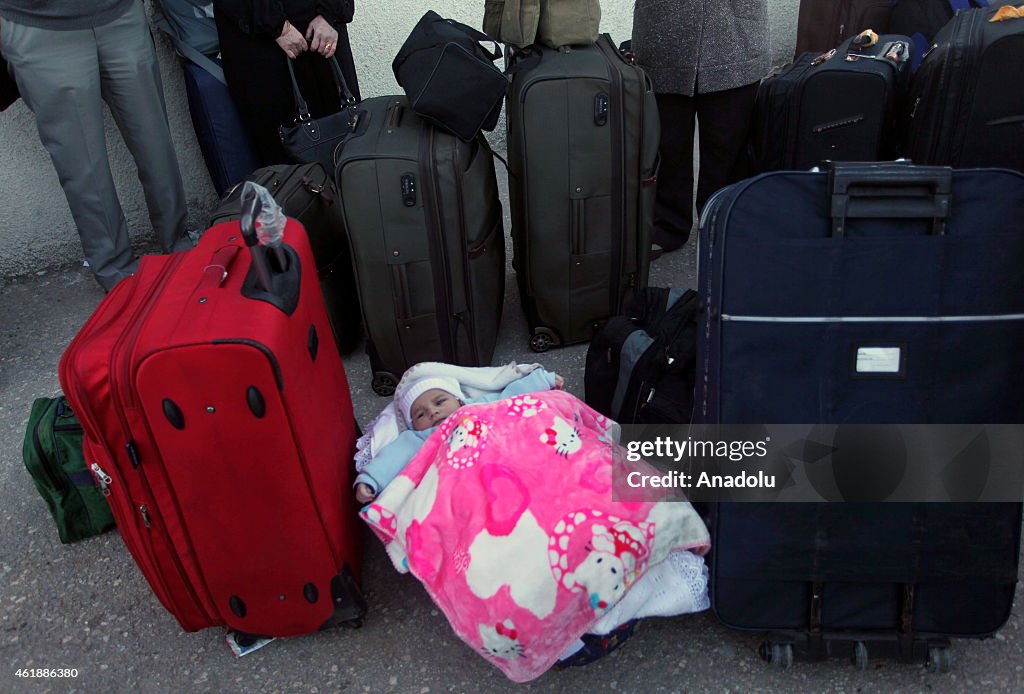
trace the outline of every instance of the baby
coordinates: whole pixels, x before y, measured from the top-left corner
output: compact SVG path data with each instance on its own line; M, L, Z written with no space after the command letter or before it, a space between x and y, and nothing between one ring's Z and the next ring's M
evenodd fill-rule
M541 368L537 368L510 383L498 393L491 393L475 399L466 398L457 379L446 376L425 376L407 383L401 382L395 393L395 404L408 429L400 434L397 439L383 448L360 472L354 483L356 500L364 504L372 501L389 482L400 473L439 424L464 405L490 402L527 393L564 388L564 378Z

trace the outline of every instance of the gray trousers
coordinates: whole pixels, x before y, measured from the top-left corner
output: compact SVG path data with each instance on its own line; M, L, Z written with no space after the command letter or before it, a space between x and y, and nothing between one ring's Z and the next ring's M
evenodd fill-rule
M185 227L187 209L180 171L171 139L156 55L144 8L141 0L115 21L89 30L55 31L20 25L5 19L2 23L2 52L11 65L23 99L35 115L40 139L51 157L80 236L84 254L102 287L108 289L137 269L126 222L115 188L106 147L102 101L106 102L136 164L154 231L165 253L190 247Z

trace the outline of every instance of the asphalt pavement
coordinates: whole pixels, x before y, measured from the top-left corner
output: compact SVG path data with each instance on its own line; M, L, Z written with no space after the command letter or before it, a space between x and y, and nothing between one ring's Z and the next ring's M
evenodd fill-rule
M370 609L361 629L338 628L297 638L279 639L244 657L234 658L218 628L185 634L154 597L116 532L64 546L21 461L21 445L32 400L58 393L57 362L71 338L104 296L80 267L64 267L24 278L0 279L0 625L0 692L412 692L717 692L1024 692L1024 663L1020 585L1014 611L1005 627L992 639L954 641L951 672L932 673L924 666L874 657L863 672L841 657L819 663L797 662L787 670L775 668L757 658L762 636L725 629L711 613L646 620L618 652L586 667L549 672L531 683L515 685L458 639L415 577L395 573L377 540L366 530L363 583ZM506 271L506 302L494 363L539 361L565 377L568 390L582 397L586 344L535 355L527 349L528 336L511 268ZM368 359L360 351L345 361L357 417L365 425L386 402L371 392ZM651 285L692 286L696 280L693 242L652 264ZM75 669L75 677L18 677L18 670L31 669Z

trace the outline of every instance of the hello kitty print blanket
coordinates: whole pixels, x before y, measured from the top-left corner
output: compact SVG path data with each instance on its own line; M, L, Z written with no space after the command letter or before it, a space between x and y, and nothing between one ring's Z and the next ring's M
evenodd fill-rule
M611 437L615 425L567 392L547 391L461 408L438 427L405 469L361 514L386 545L397 570L411 572L422 582L461 639L516 682L528 681L541 675L647 570L676 548L705 552L709 542L707 529L687 502L612 501L612 464L629 464Z

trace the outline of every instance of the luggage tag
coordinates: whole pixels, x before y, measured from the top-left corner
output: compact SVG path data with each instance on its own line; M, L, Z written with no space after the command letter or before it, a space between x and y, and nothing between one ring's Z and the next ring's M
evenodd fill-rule
M879 39L879 35L870 29L866 29L851 40L845 59L848 63L864 59L875 59L880 60L884 59L878 55L863 53L863 51L876 45ZM883 48L882 55L885 51Z
M236 637L238 635L233 631L229 631L224 638L226 642L236 657L240 657L259 649L273 641L275 638L260 638L247 645L243 645L239 644Z
M888 60L897 65L907 60L910 54L909 47L905 41L894 41L884 44L880 53L882 58Z
M831 59L835 54L837 49L834 48L818 56L811 61L811 66L816 66Z

